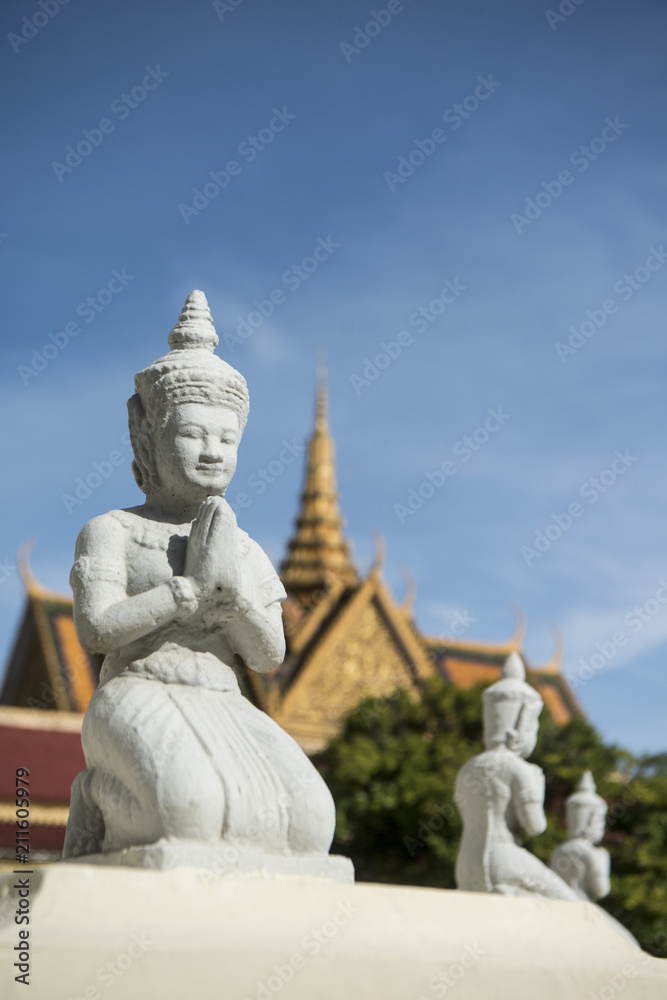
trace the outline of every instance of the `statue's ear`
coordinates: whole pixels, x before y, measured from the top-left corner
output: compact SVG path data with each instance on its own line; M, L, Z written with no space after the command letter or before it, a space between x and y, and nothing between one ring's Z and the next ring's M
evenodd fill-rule
M128 401L129 429L134 458L132 469L137 484L144 493L148 493L150 488L154 488L159 485L153 455L153 441L146 412L139 394L135 393Z
M511 752L515 753L519 751L521 747L521 737L519 731L515 728L508 729L505 735L505 742L507 747Z

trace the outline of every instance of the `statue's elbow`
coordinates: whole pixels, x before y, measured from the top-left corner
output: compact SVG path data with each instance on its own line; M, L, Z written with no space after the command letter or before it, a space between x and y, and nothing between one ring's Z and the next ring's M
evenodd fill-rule
M273 635L264 643L260 654L253 657L247 657L246 662L251 669L258 673L263 674L267 673L277 668L283 663L285 656L285 641L284 636L281 631L280 635Z
M541 835L547 830L547 820L542 807L529 807L524 812L522 825L527 835L532 837Z
M87 616L83 615L75 611L74 616L75 628L78 640L82 648L87 652L91 654L105 654L108 650L108 644L98 623L92 620Z
M593 899L601 899L606 897L610 893L611 887L609 879L605 879L604 877L600 877L592 880L591 890L590 894Z
M283 663L285 656L285 648L284 637L282 643L277 643L267 650L265 658L265 664L261 672L265 673L275 669Z

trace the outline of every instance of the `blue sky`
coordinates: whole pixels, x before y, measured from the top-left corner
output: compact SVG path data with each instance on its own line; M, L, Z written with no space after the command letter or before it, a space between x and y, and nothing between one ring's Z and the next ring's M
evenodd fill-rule
M372 560L372 528L386 536L385 579L401 599L404 567L417 578L416 618L423 630L440 635L463 615L469 638L504 640L514 631L513 604L527 614L526 651L535 663L550 659L557 624L565 638L564 670L581 681L576 694L605 737L637 750L665 750L667 611L667 577L664 293L667 277L664 141L666 125L664 44L667 12L659 2L609 0L547 6L534 2L444 4L429 0L384 3L245 0L232 4L72 0L64 6L7 0L3 5L1 79L5 105L0 251L3 275L2 369L4 473L0 600L4 661L23 602L22 584L12 568L20 542L36 537L32 568L44 585L65 591L76 535L85 521L106 510L139 502L124 436L133 374L160 355L187 293L204 289L222 341L218 352L247 376L252 409L229 498L246 491L252 500L238 519L278 563L290 533L302 477L301 459L281 466L286 440L297 453L312 425L314 374L319 350L326 345L343 511L360 568ZM78 505L62 500L114 453L113 471ZM261 493L247 481L271 463L276 479Z

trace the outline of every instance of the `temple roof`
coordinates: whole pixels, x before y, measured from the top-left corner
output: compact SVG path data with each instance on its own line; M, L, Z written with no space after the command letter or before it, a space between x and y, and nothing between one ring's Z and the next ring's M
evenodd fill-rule
M513 637L504 643L495 643L457 639L452 640L428 637L424 639L438 671L445 680L463 689L469 689L480 683L494 683L500 679L502 666L511 652L519 652L526 666L526 679L541 695L549 713L558 726L563 725L576 716L584 718L584 712L560 669L563 650L562 634L556 632L556 646L552 658L545 664L531 666L521 648L525 623L521 620Z
M78 712L84 712L98 682L102 657L89 654L83 650L77 638L72 615L72 598L43 588L31 575L26 556L18 558L27 592L27 602L0 692L0 705Z
M327 397L325 376L320 374L317 390L315 428L308 444L305 477L295 532L288 544L288 553L280 568L280 576L287 591L302 605L311 606L333 585L353 586L358 583L358 574L351 560L349 545L343 535L343 521L339 508L336 481L334 442L329 431L327 417Z

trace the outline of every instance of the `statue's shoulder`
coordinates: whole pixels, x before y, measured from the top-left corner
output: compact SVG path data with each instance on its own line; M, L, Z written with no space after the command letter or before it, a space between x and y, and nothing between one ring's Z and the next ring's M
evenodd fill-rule
M121 510L114 510L97 516L86 523L80 532L77 541L77 549L82 548L96 547L102 545L115 544L121 535L125 534L130 529L132 522L129 511Z

